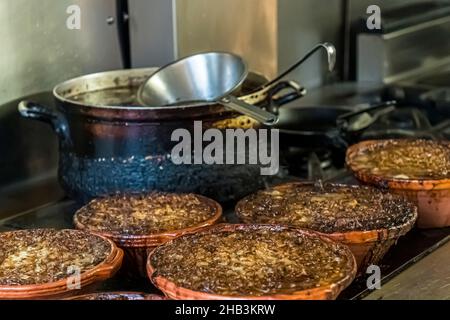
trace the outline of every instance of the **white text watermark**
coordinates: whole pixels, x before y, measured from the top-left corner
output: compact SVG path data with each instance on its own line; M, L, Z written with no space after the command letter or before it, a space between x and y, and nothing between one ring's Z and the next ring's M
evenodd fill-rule
M182 128L174 130L171 136L171 141L178 142L173 148L171 154L172 162L177 165L186 164L205 164L209 165L218 164L224 164L229 165L238 164L261 165L261 175L274 175L278 173L279 169L279 130L275 129L231 129L221 130L213 128L203 131L202 121L194 121L193 137L189 130Z

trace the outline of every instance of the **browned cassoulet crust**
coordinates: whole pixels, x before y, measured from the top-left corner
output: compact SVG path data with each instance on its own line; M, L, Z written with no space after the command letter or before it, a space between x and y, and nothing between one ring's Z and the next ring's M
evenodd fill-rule
M353 157L351 165L353 170L363 173L393 179L402 179L409 180L413 179L420 180L437 180L450 178L450 142L440 141L416 140L398 139L400 140L390 140L384 143L376 144L369 148L362 150Z
M267 227L260 229L249 226L248 229L216 232L212 230L178 238L156 249L150 258L150 262L155 271L153 277L160 276L171 281L180 287L199 292L230 296L261 296L277 294L290 294L297 291L316 288L336 283L348 276L349 255L344 252L346 248L336 243L316 237L307 236L289 228Z
M204 198L194 194L176 194L156 192L144 195L123 195L94 200L77 212L76 217L77 221L91 231L122 234L139 235L147 235L182 229L198 225L213 217L217 213L217 209L210 200L208 201Z
M111 246L109 242L100 237L82 231L70 230L36 229L0 233L0 285L30 285L50 283L69 277L76 270L82 272L92 269L105 260L111 252Z
M402 197L367 187L328 184L320 185L297 183L291 183L274 187L267 190L260 191L241 200L236 207L236 212L241 221L248 223L280 224L306 228L326 233L388 229L400 226L411 220L415 213L415 206Z

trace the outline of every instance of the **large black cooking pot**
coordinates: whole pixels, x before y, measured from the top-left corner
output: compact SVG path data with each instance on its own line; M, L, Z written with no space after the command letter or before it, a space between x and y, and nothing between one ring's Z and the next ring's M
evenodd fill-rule
M262 187L264 182L259 165L175 165L170 158L171 150L177 142L171 141L171 134L176 129L183 128L189 130L193 136L194 120L202 120L204 129L213 128L220 129L258 127L258 123L250 118L232 112L219 105L214 104L153 108L139 106L136 99L137 88L155 69L133 69L100 73L81 77L67 81L55 87L54 92L57 108L53 110L29 101L22 101L19 106L20 113L25 117L40 120L50 124L59 137L60 158L59 163L59 179L62 186L69 196L84 203L92 198L118 193L133 193L153 190L200 193L222 202L237 199ZM251 74L237 95L244 96L265 82L263 77ZM279 97L281 104L301 95L301 89L297 93L290 90L289 94ZM266 96L259 97L260 101L254 101L255 96L249 95L244 98L251 103L263 103ZM274 91L285 89L287 83L281 83Z

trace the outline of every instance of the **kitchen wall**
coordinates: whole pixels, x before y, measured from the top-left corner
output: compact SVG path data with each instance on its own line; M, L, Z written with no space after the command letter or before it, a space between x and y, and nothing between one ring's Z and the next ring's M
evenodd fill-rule
M199 51L216 50L230 51L245 57L252 71L258 72L270 77L276 74L278 63L277 59L278 37L277 30L278 14L277 0L229 0L225 1L219 0L176 0L176 20L178 44L177 52L179 57L185 56Z
M298 60L317 43L324 42L331 42L336 46L340 56L342 49L341 35L342 29L342 0L328 0L324 1L310 0L303 0L299 1L291 0L278 0L278 68L280 72ZM308 88L318 86L331 79L326 70L326 59L324 54L320 53L315 55L292 75L292 78L297 80ZM339 64L336 71L339 72ZM326 7L322 5L326 2ZM339 56L338 61L342 58Z
M115 17L115 0L16 0L0 0L0 105L24 95L49 90L58 83L75 76L98 71L122 67L115 25L108 25L106 21L109 16ZM70 16L66 11L70 5L78 5L81 9L81 30L69 30L66 26L66 21Z
M173 40L175 44L175 56L179 57L205 50L227 50L243 55L250 63L251 68L270 77L280 72L296 61L317 43L327 41L336 45L338 52L338 63L335 73L330 75L326 71L326 61L323 55L317 55L290 76L308 87L316 87L340 79L349 79L349 65L353 63L353 57L349 54L351 49L347 35L348 26L360 18L367 16L367 6L377 4L383 10L402 5L433 0L244 0L173 0L174 22Z
M129 0L128 3L129 8L131 59L134 68L154 66L162 66L176 59L176 51L177 41L175 40L176 34L176 6L175 8L176 0Z
M317 7L317 0L242 0L176 0L176 22L178 50L178 56L184 56L196 52L210 50L224 50L231 51L244 56L249 63L252 70L261 73L271 78L297 60L318 42L328 41L339 45L339 36L341 21L340 0L327 0L327 11ZM318 55L291 76L307 86L317 86L323 82L325 71L324 59Z
M360 0L343 0L344 7L346 18L343 32L344 30L342 41L343 41L342 78L345 80L356 80L357 57L356 54L357 49L356 46L356 42L350 31L353 25L359 21L361 17L365 17L369 15L366 12L369 5L376 5L380 7L382 16L384 11L400 6L413 5L419 3L436 2L436 0ZM448 0L437 0L440 1L450 1Z
M107 18L116 16L114 0L0 0L0 190L5 185L28 179L53 174L56 169L57 153L57 141L49 126L39 122L21 118L16 109L21 97L26 96L38 102L51 106L53 101L51 94L33 94L51 90L56 84L76 76L105 70L122 68L122 64L115 24L107 24ZM66 11L70 5L78 5L81 10L81 29L69 30L65 24L70 15Z
M135 67L161 65L181 56L204 50L230 50L245 56L253 69L269 76L274 75L297 59L317 42L328 41L336 44L342 61L344 54L343 32L344 28L343 13L345 0L137 0L129 0L132 55ZM13 0L0 0L0 105L23 95L50 89L59 82L78 75L121 67L121 63L115 24L106 24L107 17L115 17L115 0ZM403 4L408 4L428 0L347 0L349 4L349 22L366 15L367 5L378 4L384 9ZM317 86L325 81L323 57L317 56L297 72L295 77L308 86ZM68 6L73 4L81 6L82 30L67 30L66 23Z

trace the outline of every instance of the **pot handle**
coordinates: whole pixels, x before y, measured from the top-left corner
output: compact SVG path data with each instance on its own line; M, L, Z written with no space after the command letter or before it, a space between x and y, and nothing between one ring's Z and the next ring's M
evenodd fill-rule
M51 109L47 107L31 101L24 100L19 103L18 108L19 113L24 117L41 121L50 124L53 129L58 136L62 141L66 142L70 141L69 134L68 125L66 120L64 116L59 112Z
M268 92L268 111L277 114L278 112L278 108L288 103L303 97L307 94L307 90L296 81L291 80L289 81L282 81L274 85ZM289 89L287 92L277 97L278 94L285 89Z
M253 118L258 121L268 126L274 126L278 121L278 117L277 115L264 110L258 107L244 102L235 97L230 95L220 99L219 103L229 108L248 116Z

